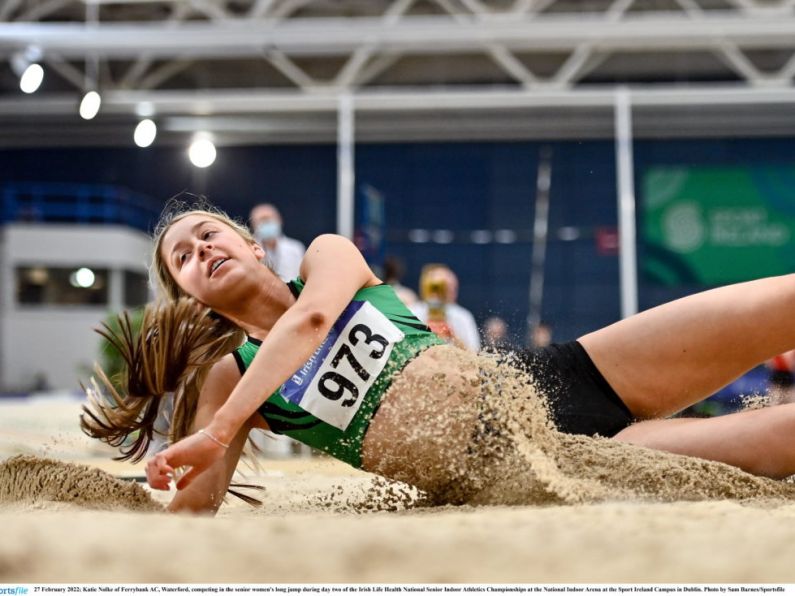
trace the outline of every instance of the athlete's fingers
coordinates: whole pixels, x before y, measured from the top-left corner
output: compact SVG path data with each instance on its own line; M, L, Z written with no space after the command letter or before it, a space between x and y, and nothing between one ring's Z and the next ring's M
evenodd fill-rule
M223 457L226 450L225 446L211 439L204 433L199 432L189 436L170 446L156 455L147 465L147 479L151 487L160 490L167 490L174 474L174 470L183 467L189 470L177 480L177 489L181 490L190 484L196 476L213 465L217 461Z
M164 474L153 475L151 474L147 474L147 479L149 484L151 488L158 490L169 490L171 479L170 475Z
M201 433L195 433L175 443L160 453L170 467L177 468L188 466L199 466L202 471L224 456L225 450L220 444L214 442Z
M203 471L203 468L199 468L198 465L190 468L183 474L178 478L176 485L177 490L182 490L191 484L196 477Z
M167 460L159 453L146 464L146 471L147 481L153 489L162 490L168 490L174 470L167 462Z

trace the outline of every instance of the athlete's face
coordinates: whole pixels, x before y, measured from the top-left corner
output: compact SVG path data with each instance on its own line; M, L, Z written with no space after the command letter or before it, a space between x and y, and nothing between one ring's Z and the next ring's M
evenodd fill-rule
M225 299L232 298L233 290L246 280L255 269L264 269L259 260L265 255L258 243L247 241L225 223L203 214L193 214L176 221L164 234L161 245L161 257L177 285L185 292L211 308L223 310Z

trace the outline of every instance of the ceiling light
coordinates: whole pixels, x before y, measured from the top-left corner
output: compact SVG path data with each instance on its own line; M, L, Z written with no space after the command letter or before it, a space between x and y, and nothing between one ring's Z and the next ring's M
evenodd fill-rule
M90 120L94 118L99 111L101 103L101 96L95 91L89 91L84 96L80 104L79 112L81 117L86 120Z
M43 80L44 72L43 68L37 63L33 63L28 66L23 73L20 79L20 88L24 93L29 94L34 93L40 86Z
M42 57L41 50L35 47L28 47L23 51L17 52L12 55L10 59L10 63L13 71L20 77L20 89L25 93L29 94L35 92L40 86L43 80L44 72L42 67L38 62Z
M142 148L149 147L154 142L157 132L156 124L150 119L144 119L139 122L134 131L134 141L137 146Z
M205 168L209 166L215 161L217 153L215 146L207 137L201 137L195 139L190 146L188 151L189 159L194 166L201 168Z

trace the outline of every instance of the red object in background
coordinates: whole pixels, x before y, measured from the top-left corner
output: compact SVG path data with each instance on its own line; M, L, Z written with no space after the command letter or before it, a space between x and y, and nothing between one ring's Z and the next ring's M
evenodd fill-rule
M770 360L769 366L772 370L779 371L790 371L790 366L787 360L783 354L779 355L775 356Z
M618 230L615 228L600 227L595 229L595 237L597 253L602 256L614 256L619 254L619 239Z
M439 321L429 320L427 324L430 329L438 336L442 339L446 340L450 340L453 336L452 331L446 321Z

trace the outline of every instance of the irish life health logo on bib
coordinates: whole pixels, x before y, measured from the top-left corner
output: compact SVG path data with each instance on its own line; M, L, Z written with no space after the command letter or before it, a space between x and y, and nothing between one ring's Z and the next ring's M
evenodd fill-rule
M394 345L404 338L404 334L383 314L369 303L362 301L352 301L338 318L327 336L306 364L289 378L280 389L283 398L295 404L324 422L344 431L360 408L366 394L386 365Z

